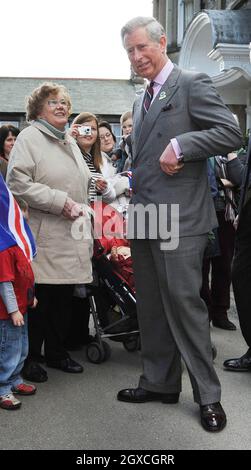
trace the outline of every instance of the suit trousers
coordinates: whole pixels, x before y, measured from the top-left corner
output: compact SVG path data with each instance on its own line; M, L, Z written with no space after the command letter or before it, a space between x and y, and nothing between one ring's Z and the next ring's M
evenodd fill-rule
M251 232L251 199L245 205L242 210L239 225L236 234L235 247L235 251L232 268L232 281L235 300L241 328L242 334L250 349L251 347L251 316L250 312L251 308Z
M139 381L139 386L150 391L164 393L175 393L181 391L181 356L186 364L193 390L194 401L201 405L220 401L221 393L220 383L213 366L208 314L206 306L200 296L202 277L201 271L203 255L208 239L207 235L180 238L178 248L172 251L168 250L162 250L160 240L131 240L137 296L137 308L141 339L141 347L143 367L143 372Z

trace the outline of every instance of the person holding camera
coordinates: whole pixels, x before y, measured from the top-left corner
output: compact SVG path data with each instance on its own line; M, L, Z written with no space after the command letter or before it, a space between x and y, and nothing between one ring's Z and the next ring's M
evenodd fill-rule
M104 125L109 123L104 122L98 123L96 116L88 112L81 112L74 120L69 133L75 138L85 161L92 175L92 179L89 191L89 200L90 202L94 201L97 196L101 195L103 201L110 204L117 209L121 204L121 198L129 189L129 182L127 177L125 176L116 175L117 169L112 160L102 149L102 130L99 129ZM114 133L112 139L115 139Z
M98 195L102 195L102 199L107 203L111 202L117 197L114 188L107 180L115 174L116 170L112 164L112 163L105 153L101 151L100 141L98 131L98 121L96 116L88 112L82 112L74 119L69 133L75 138L84 159L92 175L91 184L89 190L89 201L93 201Z

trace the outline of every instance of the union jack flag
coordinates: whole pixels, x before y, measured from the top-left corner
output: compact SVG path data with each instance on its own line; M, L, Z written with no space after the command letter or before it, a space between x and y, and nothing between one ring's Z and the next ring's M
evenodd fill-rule
M12 246L17 245L21 248L27 258L31 261L36 254L36 245L31 231L22 214L21 210L18 205L13 196L7 187L0 173L0 252Z

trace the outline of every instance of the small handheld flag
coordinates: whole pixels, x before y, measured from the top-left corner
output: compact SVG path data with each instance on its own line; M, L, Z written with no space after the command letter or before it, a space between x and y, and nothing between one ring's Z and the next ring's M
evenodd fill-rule
M17 245L21 248L27 258L31 261L36 254L35 240L29 227L22 214L21 210L4 181L0 173L0 252L12 246Z

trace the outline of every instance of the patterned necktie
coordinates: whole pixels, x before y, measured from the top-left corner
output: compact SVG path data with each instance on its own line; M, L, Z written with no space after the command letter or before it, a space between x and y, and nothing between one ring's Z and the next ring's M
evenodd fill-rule
M154 89L154 81L151 81L149 85L148 85L146 90L144 99L143 106L145 113L147 113L149 109L153 97Z

